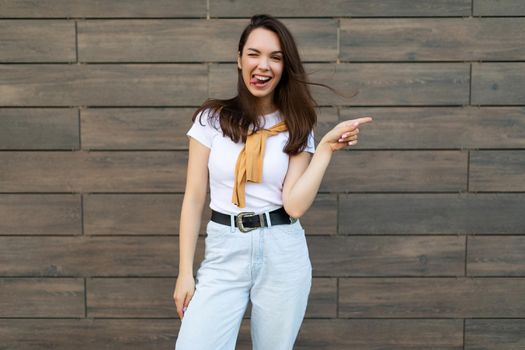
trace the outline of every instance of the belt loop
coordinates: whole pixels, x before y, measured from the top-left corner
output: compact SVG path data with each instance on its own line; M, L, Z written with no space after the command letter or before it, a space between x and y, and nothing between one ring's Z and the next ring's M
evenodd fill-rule
M270 212L266 211L263 213L265 214L268 227L269 228L273 227L272 226L269 213Z
M233 214L230 214L230 229L232 233L235 232L236 227L235 226L235 219Z

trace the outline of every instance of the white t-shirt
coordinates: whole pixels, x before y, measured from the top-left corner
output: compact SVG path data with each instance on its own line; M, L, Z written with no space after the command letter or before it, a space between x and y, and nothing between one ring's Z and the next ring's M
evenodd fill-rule
M232 197L235 174L235 168L238 156L244 145L242 141L235 143L227 136L223 136L219 121L213 118L214 126L208 124L209 109L197 115L192 126L186 135L191 136L205 146L211 149L208 164L210 187L210 208L225 214L237 214L244 211L252 211L256 213L277 209L282 206L282 187L288 169L289 157L283 150L289 137L288 131L281 132L267 138L263 163L263 174L261 183L247 182L245 186L245 208L240 208L232 203ZM279 110L259 117L265 120L261 125L267 129L281 121ZM309 136L307 146L304 150L311 153L315 152L314 134L312 130ZM201 120L203 127L199 121L199 116L203 114Z

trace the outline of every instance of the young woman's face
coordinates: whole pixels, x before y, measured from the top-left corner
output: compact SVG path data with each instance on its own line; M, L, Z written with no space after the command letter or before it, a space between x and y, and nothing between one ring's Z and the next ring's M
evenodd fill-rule
M281 78L284 66L283 54L278 36L272 31L262 28L255 28L249 35L242 53L238 53L238 66L242 73L243 80L249 91L255 96L261 99L261 102L270 103L273 101L273 93Z

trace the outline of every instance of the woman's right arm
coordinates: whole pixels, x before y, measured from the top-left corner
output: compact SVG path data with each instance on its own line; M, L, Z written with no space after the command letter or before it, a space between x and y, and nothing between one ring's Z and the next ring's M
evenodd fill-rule
M177 306L177 311L182 320L183 315L182 308L187 306L193 295L194 291L193 266L197 240L206 198L208 183L208 161L210 149L194 139L190 136L189 147L189 156L185 192L183 200L180 219L179 240L179 269L176 287L173 297Z

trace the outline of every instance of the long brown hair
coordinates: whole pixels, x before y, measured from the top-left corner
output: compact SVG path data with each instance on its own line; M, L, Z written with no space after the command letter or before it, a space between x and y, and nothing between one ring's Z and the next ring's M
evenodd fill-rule
M283 117L289 132L289 139L283 151L289 155L294 155L302 151L306 147L309 133L317 123L317 116L315 110L317 104L313 98L307 84L320 85L335 91L327 85L309 82L301 61L295 41L292 35L283 23L271 16L262 14L251 17L250 23L246 26L241 35L238 46L238 50L242 56L243 50L249 35L254 29L262 27L275 33L279 38L283 53L284 67L281 78L274 92L273 101ZM202 112L207 109L211 112L208 116L210 122L212 118L219 117L220 126L224 135L230 137L233 142L245 141L251 124L254 132L262 128L258 117L261 113L256 102L257 97L253 96L246 87L242 77L242 71L238 67L237 96L230 99L207 99L199 109L193 114L192 121ZM201 117L206 114L202 113Z

